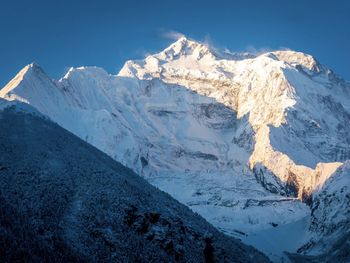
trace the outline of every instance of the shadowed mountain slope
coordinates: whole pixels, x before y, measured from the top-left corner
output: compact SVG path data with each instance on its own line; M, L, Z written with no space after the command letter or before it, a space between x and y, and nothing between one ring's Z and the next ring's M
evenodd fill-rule
M233 238L225 236L200 217L162 191L158 190L133 172L95 148L57 125L33 112L26 113L15 105L0 111L0 242L0 258L5 262L177 262L269 262L263 254Z

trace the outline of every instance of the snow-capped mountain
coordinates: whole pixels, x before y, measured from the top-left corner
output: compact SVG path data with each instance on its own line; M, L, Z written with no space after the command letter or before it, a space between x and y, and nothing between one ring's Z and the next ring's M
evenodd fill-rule
M249 237L302 222L307 227L309 218L322 224L324 219L316 218L312 208L312 193L322 191L322 187L350 155L350 86L311 56L300 52L288 51L267 52L258 56L217 51L204 44L182 37L163 51L139 61L128 61L117 75L110 75L102 69L94 67L72 68L61 80L53 81L35 64L28 65L7 85L0 91L0 97L10 100L18 100L28 103L60 125L145 177L150 182L190 207L224 232L255 244ZM296 249L309 241L308 236L292 245ZM277 248L270 256L277 260L282 251ZM314 231L310 224L310 232Z
M254 132L255 143L253 152L248 159L251 168L260 163L274 173L284 184L291 182L296 195L301 197L303 190L313 190L316 186L304 183L305 174L320 172L322 177L328 177L341 164L333 162L347 160L350 156L349 137L350 126L344 124L349 121L349 109L350 105L349 86L337 79L332 72L321 65L311 56L299 52L287 51L270 52L252 59L235 60L221 59L216 57L207 46L182 38L161 53L151 56L140 62L128 61L118 75L146 79L159 78L166 82L184 86L201 94L212 98L237 112L237 117L240 118L249 114L248 120Z
M253 248L233 238L227 237L189 209L166 194L152 186L140 177L108 156L42 116L29 107L25 107L19 103L9 103L0 99L0 118L1 122L0 137L0 254L1 262L256 262L269 262L267 257Z

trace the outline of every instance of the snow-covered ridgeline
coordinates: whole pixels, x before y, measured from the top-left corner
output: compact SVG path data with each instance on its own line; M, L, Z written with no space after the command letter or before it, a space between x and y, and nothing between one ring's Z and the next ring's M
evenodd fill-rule
M94 67L72 68L61 80L53 81L36 65L32 64L23 69L0 93L3 98L20 100L30 104L62 126L147 178L151 183L166 191L199 213L221 230L235 236L247 235L279 225L291 224L308 216L309 208L292 197L309 198L310 194L319 189L345 160L350 156L350 141L349 112L350 106L349 85L315 60L312 56L292 51L269 52L258 56L220 53L203 44L182 37L165 50L140 61L128 61L117 76L108 74L102 69Z
M188 40L184 36L168 48L158 54L149 56L143 61L128 61L118 75L143 79L159 78L167 83L178 84L184 86L201 94L212 98L237 112L238 118L249 114L249 122L253 129L255 142L254 150L249 159L249 165L251 169L258 163L262 164L284 183L291 186L299 198L307 197L329 177L342 163L337 161L342 161L348 159L350 155L349 136L344 137L339 134L337 126L330 127L330 123L339 125L349 133L350 128L342 124L349 120L349 87L343 83L332 82L333 73L320 64L311 56L300 52L286 51L269 52L256 57L240 60L232 60L217 58L207 45ZM313 140L307 148L304 140L294 135L310 123L319 130L312 131L318 138L313 135ZM339 110L340 114L334 112L327 116L328 103L340 104ZM341 150L340 156L336 153L332 156L321 156L323 152L331 152ZM278 128L282 126L277 132L271 134L270 126ZM316 150L321 144L325 149L320 151L319 156ZM298 118L289 118L287 114L296 114ZM324 105L318 105L320 98L324 98ZM285 147L283 140L292 142ZM294 134L283 134L286 129ZM333 141L334 136L340 141ZM328 143L330 137L333 143ZM325 122L320 126L319 121ZM300 126L294 128L294 124Z

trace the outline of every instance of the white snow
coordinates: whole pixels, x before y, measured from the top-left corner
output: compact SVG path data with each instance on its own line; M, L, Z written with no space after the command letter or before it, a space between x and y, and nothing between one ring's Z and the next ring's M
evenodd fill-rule
M95 67L71 68L63 78L54 83L37 65L28 65L6 86L0 91L0 97L10 100L20 100L30 104L57 123L127 166L201 215L224 232L236 236L248 235L248 240L254 241L254 234L258 239L268 233L282 233L307 216L310 212L309 208L299 200L284 196L291 190L300 199L318 189L350 155L350 125L350 86L319 63L310 55L293 51L276 51L255 56L247 54L234 54L213 50L207 45L182 37L163 51L138 61L128 61L117 75L111 75L102 69ZM280 256L282 249L294 250L296 245L285 245L264 250ZM261 167L261 177L257 176L254 168ZM275 223L279 226L275 228L270 223Z

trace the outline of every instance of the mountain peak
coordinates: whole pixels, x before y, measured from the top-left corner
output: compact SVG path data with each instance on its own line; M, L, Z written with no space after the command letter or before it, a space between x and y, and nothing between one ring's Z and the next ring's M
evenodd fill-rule
M186 36L182 36L178 38L173 44L178 43L184 43L188 41L188 38Z
M40 68L39 64L35 63L37 62L33 62L28 65L27 66L31 68Z
M40 66L40 65L35 62L33 62L27 65L21 70L19 72L15 78L19 77L23 77L28 75L29 74L44 74L46 75L43 70Z
M40 65L35 62L33 62L27 65L21 70L19 72L17 75L25 76L26 75L32 73L43 73L43 69L40 66Z
M20 84L24 83L28 83L23 86L33 86L33 83L39 82L40 83L52 83L52 81L38 64L34 62L32 62L20 70L14 78L4 87L0 90L0 97L5 97L11 95L12 91L18 87L23 85Z
M312 56L308 54L301 52L289 50L278 50L273 52L269 54L273 54L277 59L288 63L294 65L300 65L308 70L318 73L322 71L323 69L322 65Z
M167 49L175 49L180 48L180 49L197 45L202 45L199 42L188 39L186 36L182 36L169 46Z
M8 93L15 88L22 82L26 75L30 74L37 65L33 62L33 63L27 65L19 71L13 79L4 87L0 90L0 97L3 97Z
M198 60L208 55L210 56L214 56L213 52L207 44L192 40L191 40L184 36L181 36L177 41L172 44L167 48L158 54L158 57L163 60L173 60L178 58L181 56L192 56Z

